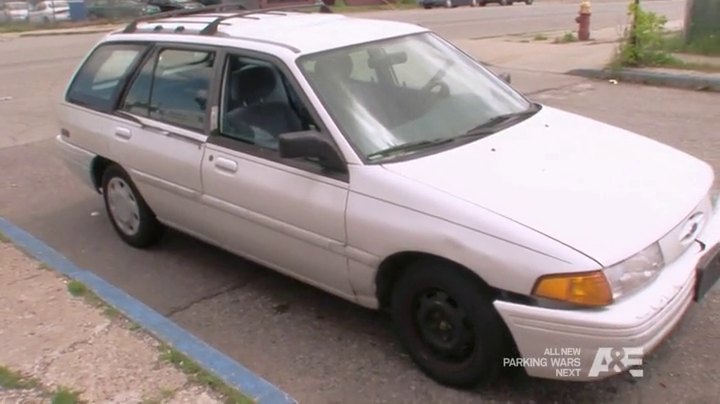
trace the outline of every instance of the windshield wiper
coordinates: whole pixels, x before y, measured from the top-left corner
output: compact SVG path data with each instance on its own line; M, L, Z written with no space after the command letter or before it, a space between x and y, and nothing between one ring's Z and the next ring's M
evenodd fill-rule
M380 157L385 157L396 153L407 152L452 142L454 138L436 138L438 139L426 140L420 140L397 145L369 154L367 158L371 160Z
M467 137L473 137L487 135L494 133L512 123L521 121L533 115L540 110L540 104L533 103L528 109L522 111L499 115L492 118L471 129L465 134L460 136L460 138Z

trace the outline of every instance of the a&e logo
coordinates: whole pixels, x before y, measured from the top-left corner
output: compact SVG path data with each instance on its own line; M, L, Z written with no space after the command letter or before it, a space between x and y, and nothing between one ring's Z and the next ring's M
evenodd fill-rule
M600 347L597 352L591 368L589 372L589 377L596 377L601 373L612 371L616 373L621 372L630 367L642 365L643 347L628 347L617 349L618 348ZM643 377L643 369L630 369L629 372L633 377Z

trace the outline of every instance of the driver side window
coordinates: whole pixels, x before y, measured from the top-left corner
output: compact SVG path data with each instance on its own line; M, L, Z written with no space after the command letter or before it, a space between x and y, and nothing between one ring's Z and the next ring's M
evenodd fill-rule
M232 55L226 59L220 115L220 135L254 145L273 150L278 149L278 136L283 133L307 130L315 126L300 98L280 69L271 63L255 58Z

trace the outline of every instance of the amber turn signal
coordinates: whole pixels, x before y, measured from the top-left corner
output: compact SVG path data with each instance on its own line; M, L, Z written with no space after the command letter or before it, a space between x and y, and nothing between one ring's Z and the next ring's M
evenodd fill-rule
M594 272L575 273L548 275L540 277L533 288L533 294L538 297L556 300L586 306L603 306L611 304L613 300L611 288L604 274L600 271L592 271Z

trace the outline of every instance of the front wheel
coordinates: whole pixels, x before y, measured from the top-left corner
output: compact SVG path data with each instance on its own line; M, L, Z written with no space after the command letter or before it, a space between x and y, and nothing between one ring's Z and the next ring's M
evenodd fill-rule
M488 287L472 274L444 261L429 260L417 262L409 267L395 285L391 301L391 311L396 334L418 367L429 376L440 383L454 387L467 388L491 382L499 373L509 336L502 320L492 305L491 294Z
M107 213L114 228L123 241L134 247L143 248L153 245L161 238L164 228L145 201L127 173L120 166L112 164L104 171L102 181L103 196Z

